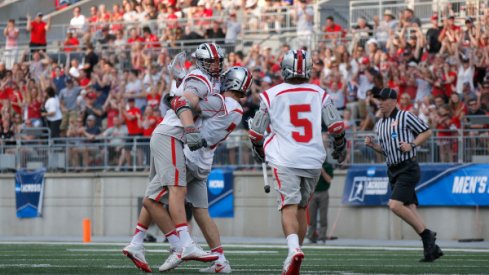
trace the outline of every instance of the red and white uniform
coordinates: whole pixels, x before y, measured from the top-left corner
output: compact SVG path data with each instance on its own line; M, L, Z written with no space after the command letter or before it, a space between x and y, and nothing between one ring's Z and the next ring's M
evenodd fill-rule
M200 99L204 99L208 96L219 92L220 86L218 81L214 81L208 76L196 68L190 72L184 79L182 83L174 92L174 96L182 96L184 91L191 91L198 95ZM183 128L180 120L176 114L171 108L166 113L164 119L155 130L154 133L169 135L181 140L182 140L184 135ZM195 123L198 128L200 125L200 121L198 118Z
M264 142L264 148L267 162L272 166L286 167L304 169L320 169L326 157L326 152L324 146L321 132L322 110L326 103L331 100L328 94L322 89L316 85L312 84L294 84L282 83L260 94L261 100L261 109L265 109L269 113L270 121L270 131Z
M200 129L202 136L207 142L209 146L195 151L190 151L186 145L184 149L184 153L188 163L190 162L205 170L211 170L215 151L219 143L225 141L229 134L238 127L241 122L243 111L241 105L235 99L228 97L224 97L216 93L200 103L202 122Z

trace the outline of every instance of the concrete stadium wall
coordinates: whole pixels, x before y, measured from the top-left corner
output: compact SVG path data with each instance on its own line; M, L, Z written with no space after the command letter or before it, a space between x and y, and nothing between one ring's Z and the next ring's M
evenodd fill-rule
M88 173L84 174L46 174L43 213L43 218L18 220L15 211L14 175L0 174L0 233L3 237L10 236L78 236L82 235L81 225L83 218L90 218L92 222L92 231L94 236L128 236L133 233L138 213L138 199L143 196L148 175L141 173L129 174L109 173ZM267 196L263 191L262 173L250 172L235 172L235 219L216 219L222 236L278 237L282 236L279 214L276 209L276 198L273 191ZM329 230L332 234L341 238L384 239L418 239L417 235L404 222L389 212L386 207L349 207L341 204L345 173L340 171L334 179L330 193ZM445 208L431 207L420 209L421 214L430 227L437 231L440 239L453 239L482 237L489 240L489 208L482 208L477 216L475 208ZM196 229L193 234L201 235Z

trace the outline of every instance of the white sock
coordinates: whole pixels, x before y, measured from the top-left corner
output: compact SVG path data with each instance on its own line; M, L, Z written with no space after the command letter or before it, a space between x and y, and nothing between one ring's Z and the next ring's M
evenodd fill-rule
M287 236L287 242L289 250L289 254L294 251L298 248L300 249L299 240L298 235L296 234L291 234Z
M139 223L138 223L136 227L136 229L131 241L131 244L135 245L139 245L143 244L144 239L146 231L147 231L147 227Z
M226 261L226 259L224 255L224 251L222 247L223 246L219 246L210 250L214 254L218 255L218 261L221 262Z
M181 250L182 246L182 243L180 239L176 230L174 230L170 232L165 234L165 236L169 242L172 248L174 248L177 250Z
M182 247L185 247L191 244L193 241L188 230L188 228L187 224L181 224L176 226L176 232L177 232L182 244Z

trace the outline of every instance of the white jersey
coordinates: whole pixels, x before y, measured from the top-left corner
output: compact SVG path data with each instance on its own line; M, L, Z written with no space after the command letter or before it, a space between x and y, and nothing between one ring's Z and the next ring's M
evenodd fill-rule
M184 153L188 163L190 162L202 169L210 171L213 161L215 151L220 142L226 140L230 133L238 127L241 122L243 113L242 107L237 101L232 98L222 96L217 94L209 97L199 104L202 111L202 125L200 130L203 138L207 141L208 146L195 151L190 151L188 147L185 144Z
M201 100L212 94L218 93L221 84L217 81L212 81L208 76L198 69L195 69L186 75L181 84L173 93L178 96L182 96L184 91L193 91ZM182 140L184 135L183 131L183 127L180 120L176 114L172 109L168 109L163 119L154 131L154 133L170 135L178 139ZM196 118L195 126L199 127L200 123L200 119Z
M270 131L264 142L264 149L267 162L274 166L304 169L320 169L326 157L326 152L323 143L321 131L322 113L322 109L330 99L329 95L322 89L316 85L310 84L295 84L282 83L260 94L261 100L261 108L266 110L269 114L270 118Z

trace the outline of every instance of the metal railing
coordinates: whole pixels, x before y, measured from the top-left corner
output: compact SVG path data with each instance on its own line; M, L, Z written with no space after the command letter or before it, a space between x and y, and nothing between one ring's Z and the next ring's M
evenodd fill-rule
M482 16L485 9L485 1L481 0L473 0L463 1L459 0L427 1L412 1L411 5L407 5L405 0L394 0L390 1L382 0L361 0L357 1L350 1L350 27L356 25L356 20L362 16L366 18L368 22L373 22L374 15L378 17L381 21L385 10L391 10L398 20L398 14L409 7L414 11L415 16L419 18L423 24L430 22L432 15L437 14L440 21L444 19L448 15L452 15L458 18L463 18L464 21L467 16L470 16L477 19Z
M45 166L49 171L69 172L88 171L149 171L150 155L149 138L137 137L127 138L98 138L94 140L82 138L71 138L20 140L11 145L3 141L0 145L0 172L11 172L21 168L33 169ZM417 147L417 159L423 163L442 163L489 162L489 129L484 129L473 131L450 131L451 136L442 136L440 131L435 131L432 137L424 145ZM251 146L245 130L240 130L230 135L228 139L220 145L216 151L214 159L214 166L234 166L238 168L258 168L259 164L254 161L251 154ZM364 145L365 136L372 136L373 132L348 132L347 137L348 143L347 147L348 156L345 165L358 164L384 163L384 157Z
M189 17L177 19L163 19L129 22L122 21L102 22L87 24L81 28L75 28L68 23L64 24L52 24L47 33L48 42L52 44L64 40L68 31L75 31L80 37L87 33L94 35L101 32L104 27L107 27L111 33L115 34L119 30L124 30L124 37L127 38L129 34L128 30L135 28L142 35L142 27L149 27L153 33L160 37L168 30L179 28L183 30L187 28L204 33L208 29L212 27L212 22L218 21L225 25L229 18L228 16L196 18ZM238 19L242 27L241 35L252 34L267 34L273 31L277 33L295 30L296 25L293 19L291 10L295 7L281 7L279 12L272 9L264 12L248 13ZM22 46L29 44L30 36L26 29L25 21L17 24L19 30L18 45ZM6 27L6 21L0 24L1 31ZM0 43L5 43L5 37L0 34Z
M85 52L81 50L84 46L71 47L71 50L63 50L66 48L70 48L70 46L58 45L59 46L37 47L22 46L14 50L7 50L0 47L0 61L11 64L26 61L32 61L32 56L31 52L37 50L44 50L49 58L60 64L65 64L68 59L78 59L80 62L84 60ZM233 51L237 48L242 49L243 42L240 40L235 43L225 43L224 39L211 39L205 40L181 40L175 41L170 44L163 44L160 42L137 42L142 48L143 53L152 57L158 56L163 48L171 57L182 51L189 53L194 51L197 45L208 42L213 42L217 43L224 49L226 53ZM95 43L95 52L101 56L113 56L117 58L122 68L127 69L131 68L131 55L135 53L132 48L135 44L126 43L117 45ZM155 57L150 59L154 62L158 61Z
M476 162L489 162L489 129L482 129L480 130L451 130L447 131L437 130L433 130L433 135L427 142L416 149L419 162L428 163L453 163ZM384 157L364 145L365 137L374 135L372 132L351 132L347 134L348 146L348 158L346 164L359 164L380 163L384 163Z

